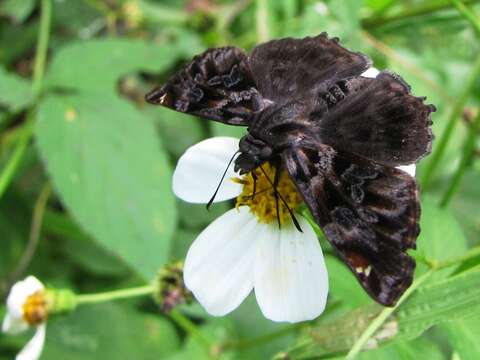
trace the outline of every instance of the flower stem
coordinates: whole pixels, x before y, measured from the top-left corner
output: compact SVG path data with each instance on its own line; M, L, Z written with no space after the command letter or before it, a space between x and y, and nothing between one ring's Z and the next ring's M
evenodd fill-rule
M152 284L143 286L110 291L101 293L93 294L87 294L77 295L77 305L89 304L106 302L115 300L150 295L155 291L155 286Z
M476 140L478 132L480 129L480 110L470 127L468 135L464 145L462 154L462 158L459 165L447 189L442 198L440 203L440 207L444 207L447 206L451 199L458 189L464 174L467 169L469 163L472 155L475 150Z
M409 296L426 280L431 276L434 271L435 270L431 269L418 278L405 292L394 307L385 308L370 324L361 335L350 350L347 355L345 359L348 360L354 359L357 355L364 347L367 342L384 323L388 318Z
M34 65L33 76L32 89L36 97L38 97L41 91L45 70L50 31L51 20L52 10L51 0L41 0L41 7L40 28L37 43L35 61Z
M463 90L459 96L457 101L454 105L446 127L436 146L436 150L434 151L422 177L422 183L424 190L427 190L431 182L434 172L437 168L446 150L449 141L455 126L463 111L466 102L472 89L477 82L480 75L480 56L478 56Z

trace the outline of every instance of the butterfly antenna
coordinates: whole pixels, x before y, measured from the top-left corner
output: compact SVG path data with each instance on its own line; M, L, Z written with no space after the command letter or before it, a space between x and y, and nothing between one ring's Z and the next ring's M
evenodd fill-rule
M268 181L272 186L276 197L277 195L286 207L292 219L297 230L303 233L303 231L300 226L300 225L293 212L290 208L285 200L275 187L273 183L261 165L260 164L260 168L264 175ZM279 221L278 217L279 215L278 208L278 200L277 203L277 218Z
M253 201L257 192L256 191L257 180L257 176L253 170L251 173L251 174L253 181L253 189L252 198L251 196L252 201Z
M236 151L233 155L229 161L227 166L224 172L216 189L214 193L210 199L206 206L207 210L209 209L213 202L216 196L225 177L227 172L235 157L241 151Z

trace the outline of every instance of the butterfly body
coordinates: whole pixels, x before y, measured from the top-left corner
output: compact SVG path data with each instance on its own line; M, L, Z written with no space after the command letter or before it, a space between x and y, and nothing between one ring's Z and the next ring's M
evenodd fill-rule
M196 57L164 85L146 95L148 102L227 124L247 126L247 133L239 142L240 155L235 159L235 170L244 175L269 161L275 168L287 171L316 221L339 256L345 262L367 292L379 303L392 306L412 283L415 263L406 250L414 248L419 231L420 204L416 179L395 167L414 163L430 152L432 139L430 114L435 110L433 105L424 104L424 99L411 95L409 85L397 75L386 70L374 78L360 76L372 63L364 54L352 52L340 46L337 39L321 34L315 37L276 40L257 46L249 56L234 47L211 49Z

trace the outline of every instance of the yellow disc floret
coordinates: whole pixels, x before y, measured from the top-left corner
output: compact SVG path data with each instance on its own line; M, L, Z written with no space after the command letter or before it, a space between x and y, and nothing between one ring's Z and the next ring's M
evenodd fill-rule
M37 291L37 292L29 296L26 300L23 306L23 318L29 325L33 326L38 325L46 321L48 316L47 303L44 291Z
M261 166L265 173L259 167L252 172L246 174L240 178L235 178L232 180L243 185L243 191L237 198L236 207L245 206L250 206L250 211L258 217L259 222L268 223L277 220L277 208L275 194L272 184L275 176L275 168L267 163ZM278 192L292 211L302 203L302 199L291 179L286 171L282 171L277 188ZM280 225L291 219L286 204L278 197L278 206ZM255 175L257 179L256 183L254 196L254 179Z

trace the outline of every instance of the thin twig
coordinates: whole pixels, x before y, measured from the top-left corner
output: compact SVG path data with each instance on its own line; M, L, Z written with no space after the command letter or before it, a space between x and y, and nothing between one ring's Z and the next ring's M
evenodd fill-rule
M428 189L429 185L433 178L433 174L439 165L444 154L454 129L463 112L465 104L469 97L472 89L477 82L480 75L480 57L479 55L468 78L465 82L465 86L458 96L453 108L445 129L442 134L442 135L436 143L436 147L431 156L421 180L422 185L424 190Z
M31 227L28 242L20 260L16 268L9 277L9 284L15 282L18 278L22 276L30 263L37 249L39 242L43 219L47 203L52 189L50 183L46 183L43 187L36 201L33 211Z
M440 203L440 207L446 207L458 189L461 183L461 181L470 161L475 150L477 136L480 129L480 111L479 113L471 126L470 126L467 138L465 141L462 153L462 158L448 187L444 194Z
M268 41L270 38L268 23L268 17L267 0L256 0L256 21L257 39L258 43L262 43Z
M418 5L420 6L409 7L404 11L395 15L375 17L362 20L362 26L367 29L370 29L378 27L403 20L432 14L439 11L451 9L453 4L448 1L444 1L443 3L428 4ZM479 0L468 0L464 2L468 4L473 4L479 2Z
M478 18L465 4L458 0L451 0L451 1L455 6L460 13L471 23L474 29L477 33L479 36L480 34L480 21Z

